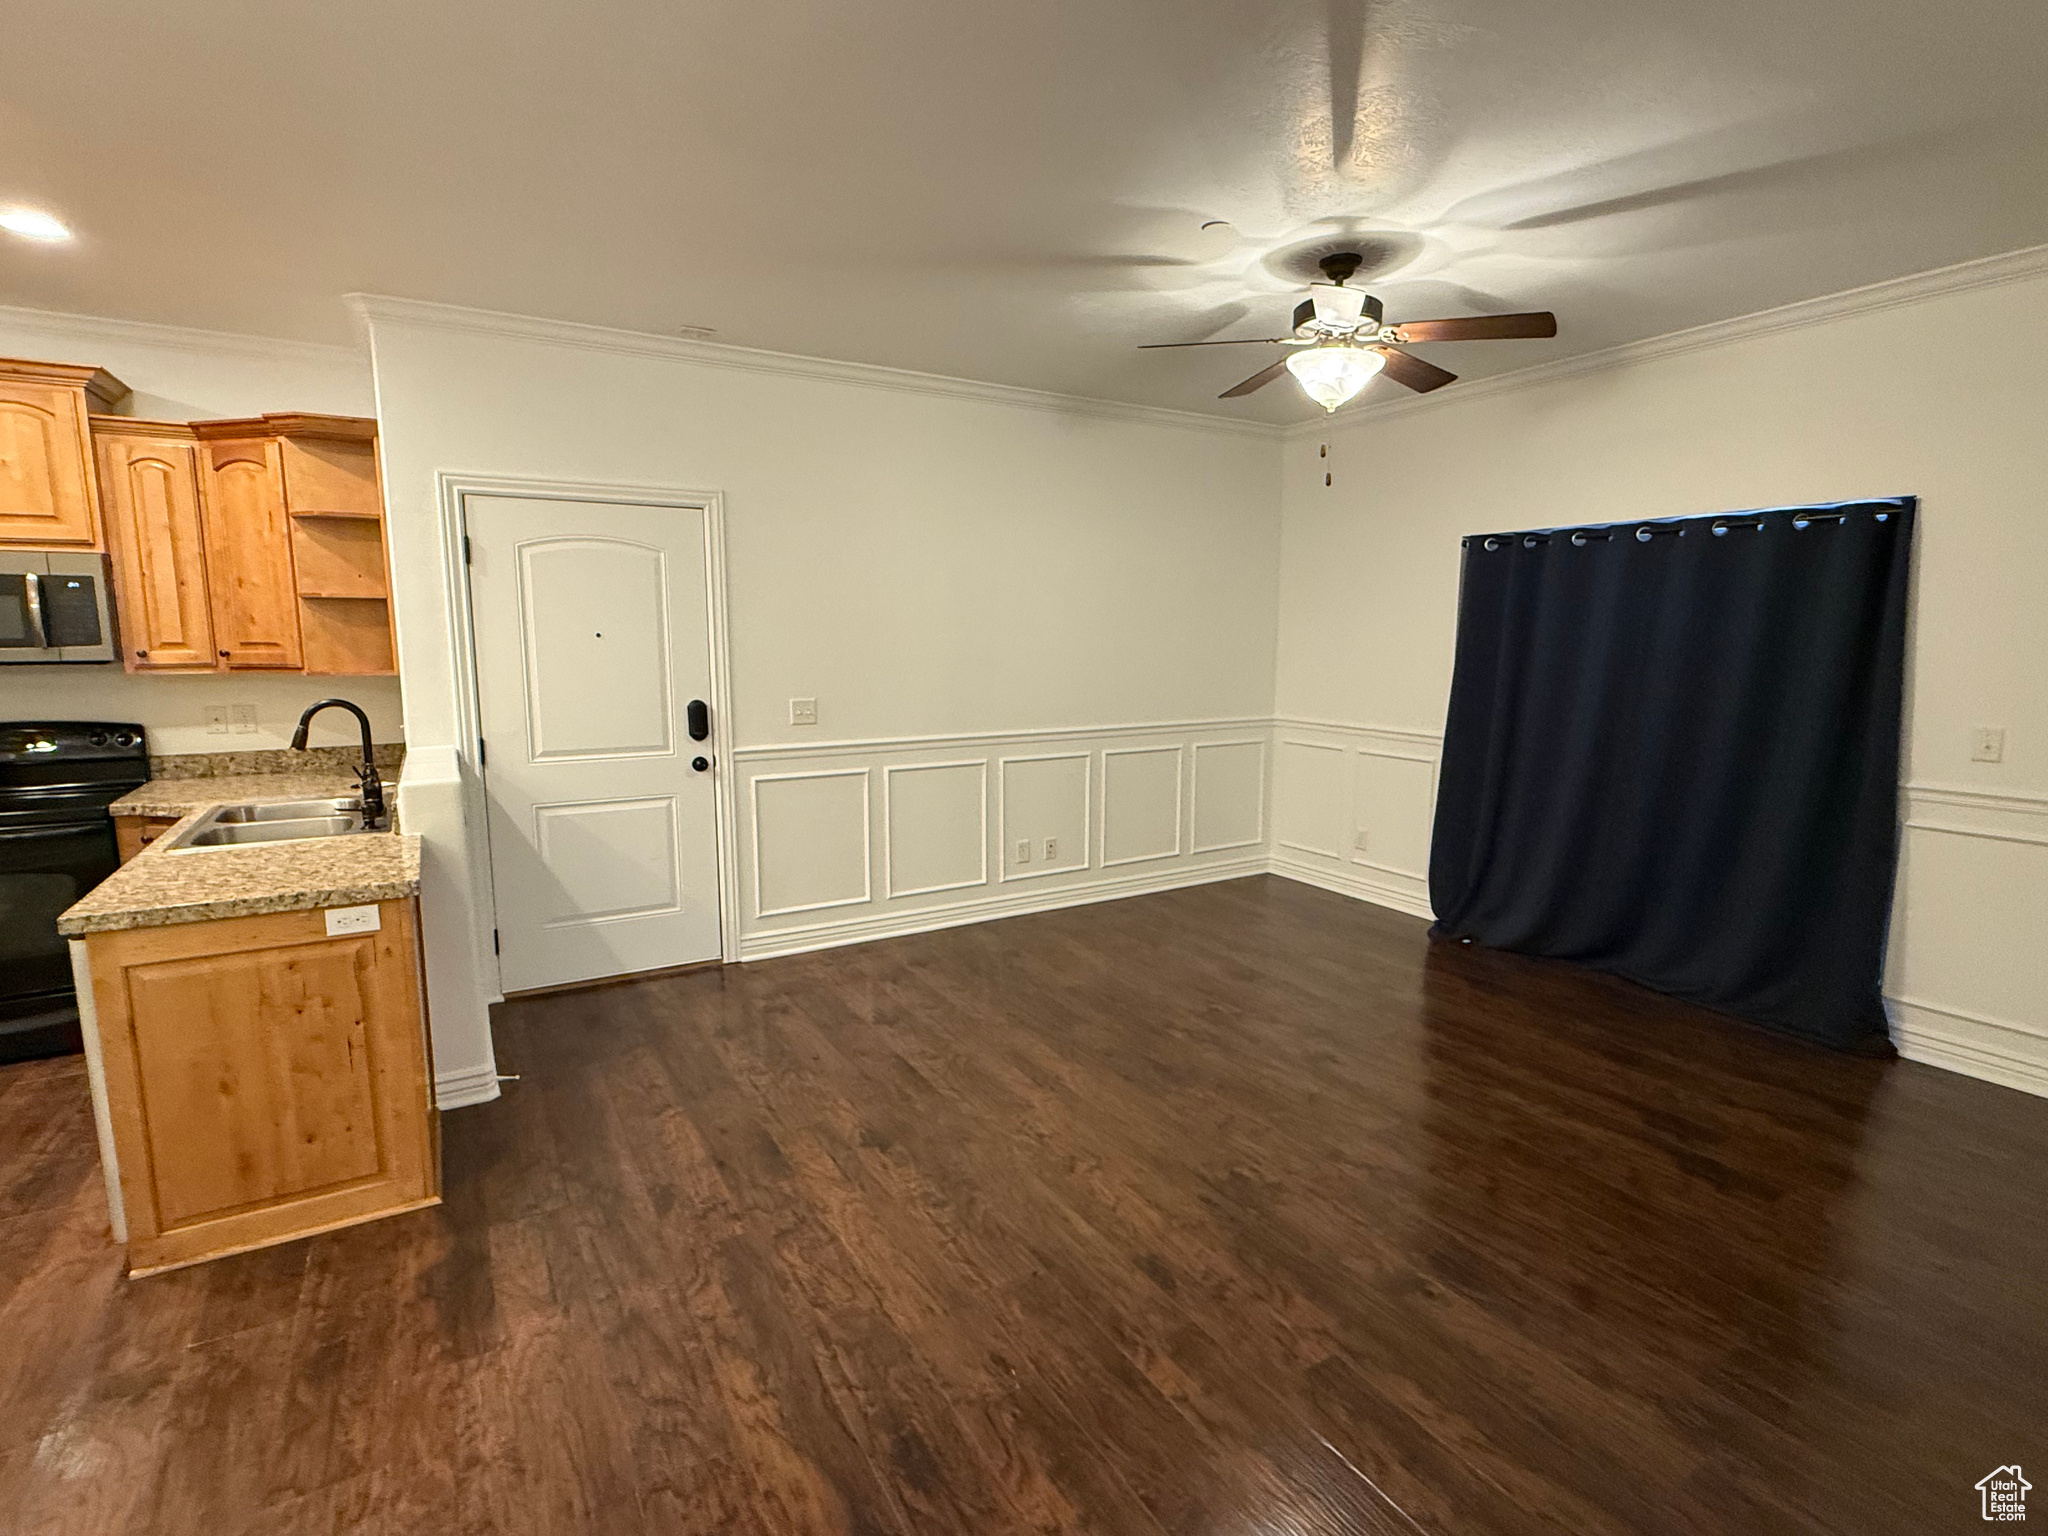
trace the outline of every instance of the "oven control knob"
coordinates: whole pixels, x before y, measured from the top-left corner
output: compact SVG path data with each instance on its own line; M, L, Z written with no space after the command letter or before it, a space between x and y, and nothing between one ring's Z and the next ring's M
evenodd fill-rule
M135 741L133 734L124 731L117 734L114 738L114 745L125 748L134 745Z
M103 732L94 732L90 737L90 744L94 746L103 746L107 744L108 738L107 734Z

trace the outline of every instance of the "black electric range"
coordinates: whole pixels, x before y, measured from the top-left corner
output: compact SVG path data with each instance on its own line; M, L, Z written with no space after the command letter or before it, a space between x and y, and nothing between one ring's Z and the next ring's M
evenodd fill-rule
M48 721L0 723L0 1062L79 1051L82 1045L67 944L54 927L57 916L116 869L119 861L109 804L148 780L148 754L142 726L126 723Z

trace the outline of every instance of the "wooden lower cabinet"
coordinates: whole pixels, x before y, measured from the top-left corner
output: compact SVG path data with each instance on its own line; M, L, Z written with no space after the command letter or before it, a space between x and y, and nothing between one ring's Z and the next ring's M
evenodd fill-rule
M113 815L119 859L124 864L176 825L181 818L172 816L120 815Z
M439 1151L414 899L381 902L378 931L329 937L323 911L303 911L91 935L86 941L107 1105L126 1220L130 1275L147 1274L436 1203L439 1198Z

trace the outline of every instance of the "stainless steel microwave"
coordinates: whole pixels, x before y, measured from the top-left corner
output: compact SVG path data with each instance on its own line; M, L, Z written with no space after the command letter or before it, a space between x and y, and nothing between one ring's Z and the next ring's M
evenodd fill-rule
M0 664L105 663L116 659L116 639L109 599L109 569L106 555L52 551L0 550Z

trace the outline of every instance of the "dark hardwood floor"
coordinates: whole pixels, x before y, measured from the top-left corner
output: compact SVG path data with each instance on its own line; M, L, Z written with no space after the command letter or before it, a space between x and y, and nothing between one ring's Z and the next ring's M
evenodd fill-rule
M446 1206L259 1254L129 1283L107 1238L82 1070L76 1061L0 1068L0 1528L10 1533L871 1533L1315 1536L1319 1533L1925 1533L1982 1529L1974 1482L2016 1460L2048 1482L2048 1102L1916 1065L1829 1056L1572 969L1425 941L1421 922L1264 877L736 968L527 1000L501 1011L501 1069L524 1074L499 1104L446 1117Z

